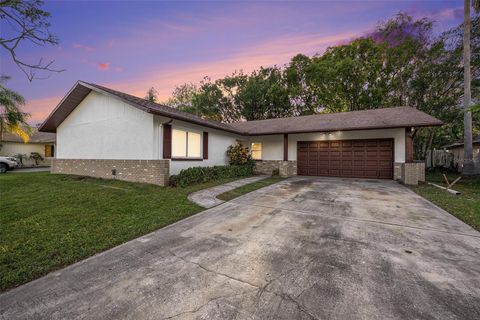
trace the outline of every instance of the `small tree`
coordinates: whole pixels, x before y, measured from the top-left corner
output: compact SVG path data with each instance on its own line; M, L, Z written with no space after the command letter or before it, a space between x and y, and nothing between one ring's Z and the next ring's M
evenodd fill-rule
M145 99L151 102L152 102L156 103L158 100L158 91L153 87L151 87L147 92L147 96L146 94Z
M248 148L243 146L240 142L238 142L233 145L229 146L227 150L227 154L229 158L229 164L232 165L244 165L253 163L253 161L249 152Z
M30 157L34 162L37 167L38 165L38 163L39 161L43 161L44 159L40 154L36 152L32 152L30 155Z
M17 135L22 138L25 143L28 142L30 130L26 121L29 115L29 114L22 111L25 101L23 97L18 93L5 87L4 83L10 78L6 76L0 76L0 140L3 139L3 132L9 132Z

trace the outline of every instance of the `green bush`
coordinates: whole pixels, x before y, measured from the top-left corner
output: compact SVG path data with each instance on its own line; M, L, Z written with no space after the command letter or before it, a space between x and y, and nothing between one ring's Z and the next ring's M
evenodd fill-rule
M232 165L245 165L250 163L253 161L252 159L248 148L243 146L240 142L237 142L237 143L228 147L227 151L227 155L229 158L229 164Z
M181 170L179 174L170 176L170 186L176 186L185 187L190 185L202 183L218 179L249 176L254 174L254 162L249 162L249 163L242 165L214 166L212 167L193 167Z

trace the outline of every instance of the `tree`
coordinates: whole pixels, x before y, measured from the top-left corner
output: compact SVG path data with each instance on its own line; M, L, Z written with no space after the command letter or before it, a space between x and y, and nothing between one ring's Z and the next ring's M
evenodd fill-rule
M170 98L167 100L166 104L172 107L177 108L186 112L188 108L192 106L192 102L193 96L198 90L197 86L192 83L186 83L175 87ZM194 113L196 112L191 112Z
M50 24L48 20L51 14L41 9L44 1L36 0L29 1L15 0L4 0L0 2L0 18L2 22L2 37L0 37L0 46L4 48L8 53L13 61L27 77L30 82L37 77L37 71L61 72L65 70L53 68L54 60L45 63L41 57L37 63L30 63L18 57L17 50L22 43L31 43L38 46L51 45L58 45L58 39L53 35L49 31Z
M478 1L464 0L464 31L463 44L464 74L464 149L464 158L463 162L462 175L468 176L475 174L475 163L473 157L472 130L472 114L470 109L471 105L471 41L470 37L471 29L470 6L474 4L476 12L480 11L480 2Z
M262 68L262 67L258 70L253 72L238 88L235 98L235 103L239 109L243 118L247 120L257 120L292 116L294 109L291 103L287 84L282 71L277 67Z
M156 103L158 100L158 91L153 87L151 87L147 92L147 94L144 99L148 100L148 101Z
M29 138L30 128L26 122L29 115L21 110L25 102L24 98L20 94L5 87L4 83L10 78L6 76L0 76L0 140L2 140L4 131L13 133L21 137L25 143L28 142Z
M292 58L290 62L286 67L284 73L285 80L287 84L291 103L295 110L293 115L304 115L313 114L320 111L320 107L318 99L318 92L316 92L315 88L310 81L312 61L307 55L299 54Z

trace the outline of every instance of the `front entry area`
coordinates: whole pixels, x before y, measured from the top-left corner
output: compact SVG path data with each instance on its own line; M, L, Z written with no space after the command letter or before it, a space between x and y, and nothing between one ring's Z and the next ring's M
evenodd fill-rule
M297 153L298 175L342 177L369 178L392 179L393 175L394 143L393 139L366 139L364 140L347 140L325 141L299 141L297 144Z

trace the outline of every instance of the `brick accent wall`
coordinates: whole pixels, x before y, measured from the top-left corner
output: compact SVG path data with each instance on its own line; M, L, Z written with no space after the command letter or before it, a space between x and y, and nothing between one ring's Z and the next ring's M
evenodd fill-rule
M262 174L267 174L271 175L274 169L278 169L280 176L288 177L297 175L297 161L293 161L271 160L256 161L256 172Z
M418 181L423 182L425 181L425 162L413 162L411 163L395 163L394 168L394 179L399 181L407 185L418 185Z
M110 160L88 159L52 159L51 173L56 173L80 175L108 179L116 179L134 182L139 182L159 185L164 186L168 185L169 175L169 160ZM116 171L115 175L112 174L112 170Z

